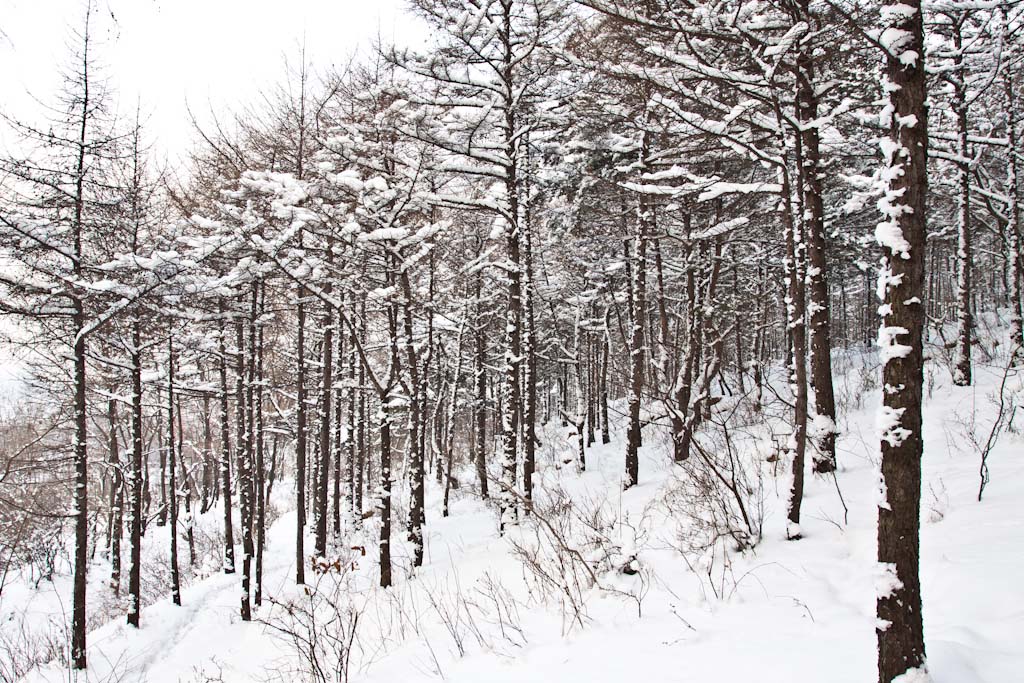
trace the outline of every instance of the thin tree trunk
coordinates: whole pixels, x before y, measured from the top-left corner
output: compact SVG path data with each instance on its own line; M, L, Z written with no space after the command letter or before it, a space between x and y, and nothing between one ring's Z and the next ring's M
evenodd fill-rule
M782 218L786 239L786 259L784 265L787 288L787 324L790 334L790 380L794 401L793 433L788 448L792 465L792 481L787 504L787 537L794 540L801 538L800 515L803 496L808 410L808 401L806 365L806 321L803 261L803 236L798 234L799 224L794 220L788 171L783 169L782 198L783 214Z
M818 96L815 90L815 72L811 48L801 48L797 56L797 106L801 129L798 149L800 153L799 165L804 211L802 216L808 252L808 264L806 286L809 300L807 314L810 331L810 361L816 418L814 428L819 453L814 459L814 471L820 473L835 471L836 414L831 362L831 319L828 282L822 180L824 170L821 165L819 127L811 124L818 119ZM803 20L817 24L810 7L810 0L800 0L800 13Z
M1014 87L1014 73L1006 66L1003 73L1004 105L1007 115L1008 158L1007 175L1007 215L1009 222L1007 229L1009 251L1011 287L1010 304L1011 342L1019 359L1024 353L1024 295L1021 284L1024 280L1024 266L1021 253L1021 216L1019 190L1019 161L1017 151L1017 142L1019 138L1018 119Z
M123 482L117 433L117 419L116 400L109 398L108 403L109 454L108 461L112 478L112 483L109 498L109 504L110 512L108 520L108 527L110 531L110 552L111 570L110 585L116 597L120 593L121 563L121 541L123 533Z
M131 486L129 534L130 540L129 597L127 620L129 625L138 628L140 623L141 597L140 593L141 577L142 500L143 490L143 432L142 409L142 382L140 325L137 319L132 321L131 353L132 409L131 423L132 445L131 468Z
M475 314L474 325L475 359L474 377L475 383L474 415L475 423L475 466L481 498L488 499L488 487L486 457L486 407L487 395L485 331L481 308L482 284L482 275L478 272L475 283Z
M255 521L256 541L254 602L257 607L262 604L263 557L266 533L266 478L265 455L265 434L263 408L264 393L263 389L264 373L263 362L264 329L262 319L265 306L264 301L265 293L264 286L261 282L253 294L253 313L250 325L250 343L253 367L252 376L253 380L251 392L254 413L255 465L254 491L255 501Z
M953 38L956 55L954 61L957 70L954 76L954 109L957 120L957 171L958 175L957 212L958 245L957 254L957 306L958 326L953 383L959 386L969 386L972 382L971 340L973 324L972 307L972 247L970 217L970 158L967 92L965 66L962 54L963 44L961 24L965 15L961 14L953 23ZM1013 156L1017 152L1011 148L1009 153Z
M253 534L253 485L252 462L253 443L252 434L252 421L251 382L247 397L246 384L245 342L243 322L239 321L236 325L236 387L236 414L237 432L236 437L237 467L239 482L239 504L240 510L243 553L242 562L242 590L240 600L240 616L243 621L251 621L251 567L254 554Z
M300 286L298 290L297 317L297 365L296 374L297 394L296 411L297 427L296 450L296 474L295 478L296 494L296 584L305 584L305 557L306 495L307 421L305 322L305 288Z
M424 427L423 415L425 411L421 401L419 365L413 337L414 333L412 315L412 290L407 270L401 268L397 274L403 298L401 309L402 315L402 334L405 344L404 348L409 376L410 411L409 418L409 485L410 503L408 526L408 537L413 547L413 567L422 566L424 558L423 527L425 523L425 464L424 443L421 438Z
M390 393L385 393L381 398L381 404L379 414L379 428L381 445L380 494L377 504L380 515L379 556L380 578L380 586L386 588L392 585L390 542L391 528L391 452Z
M331 453L331 434L333 366L333 312L329 304L325 309L323 320L322 367L319 446L319 463L317 479L315 546L315 552L318 557L325 557L327 548L329 480ZM324 288L325 292L330 293L331 287L329 282ZM333 248L328 244L328 262Z
M533 265L533 247L532 202L530 196L529 186L526 188L526 206L524 226L524 287L523 314L526 327L525 342L525 353L526 359L524 383L526 392L523 418L524 424L523 463L523 495L525 503L525 510L528 514L532 506L533 494L533 477L536 466L536 457L537 435L536 431L537 409L537 336L535 312L535 293Z
M602 344L599 383L601 422L601 444L610 444L609 407L609 391L608 382L610 349L609 310L605 311L605 326L601 333Z
M178 515L176 467L174 392L174 367L175 359L173 343L173 335L168 335L167 405L167 458L169 486L168 494L170 531L170 567L171 595L173 604L181 606L180 588L180 577L178 557Z
M640 413L644 382L645 350L644 332L646 313L646 257L649 226L653 219L652 209L645 196L641 194L637 210L637 230L635 255L632 267L633 308L631 317L630 348L630 389L628 405L629 413L624 488L629 489L637 484L639 466L638 453L642 440ZM640 168L645 168L650 149L649 134L644 130L639 155Z
M231 453L229 422L229 399L227 369L227 351L226 340L227 330L222 321L218 338L219 401L220 405L219 423L220 433L220 475L222 491L224 540L223 559L223 570L225 574L233 574L235 570L234 543L232 514Z

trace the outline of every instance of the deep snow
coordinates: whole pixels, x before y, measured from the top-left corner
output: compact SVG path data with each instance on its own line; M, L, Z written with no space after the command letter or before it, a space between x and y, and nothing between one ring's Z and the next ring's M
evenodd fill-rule
M568 430L555 425L545 432L539 476L541 491L563 489L584 508L600 506L613 522L608 533L620 542L616 557L636 556L637 575L608 572L599 577L604 588L584 591L585 615L575 622L551 595L544 598L511 548L535 537L529 520L503 538L498 537L496 511L472 497L473 479L467 471L453 501L451 518L440 518L440 492L430 479L426 566L410 577L400 517L396 519L396 586L387 592L376 588L374 529L344 536L337 552L359 567L348 575L342 598L362 613L351 669L352 680L379 683L438 679L466 683L539 681L617 683L629 680L758 683L805 681L860 682L875 680L875 522L878 390L865 384L856 358L836 386L848 409L840 424L838 484L849 512L847 523L834 478L808 476L800 541L785 541L785 477L772 478L768 440L745 442L764 475L764 539L751 551L730 554L732 564L724 574L691 557L692 570L674 548L677 523L655 504L676 479L657 428L647 429L641 456L641 485L622 494L623 445L618 431L609 445L588 448L586 473L562 462L576 451ZM926 403L922 530L922 574L928 663L934 683L994 683L1024 680L1024 588L1019 578L1024 561L1023 464L1020 433L1006 433L990 460L991 479L982 502L976 502L979 460L959 424L974 412L981 432L990 416L987 395L998 386L998 369L978 366L976 387L953 388L945 371L932 368L933 385ZM265 624L238 621L239 576L212 575L185 588L180 608L164 599L144 609L138 632L117 619L89 633L89 679L154 682L296 680L304 666L292 649ZM16 582L5 590L0 607L8 624L24 611L37 629L49 618L58 623L70 599L69 582L62 577L35 590ZM294 586L294 512L286 512L270 528L266 557L265 592L277 600L304 599ZM109 605L105 563L96 561L89 599ZM69 680L68 672L51 666L32 673L30 681ZM289 504L290 486L278 484L274 498L283 509ZM265 603L258 617L273 621L281 611ZM215 509L197 524L217 526ZM159 530L147 537L146 544L163 544ZM478 605L463 612L459 596ZM365 558L348 548L362 545L369 551ZM490 602L505 599L506 613ZM486 589L488 580L504 588ZM394 486L404 496L404 481Z

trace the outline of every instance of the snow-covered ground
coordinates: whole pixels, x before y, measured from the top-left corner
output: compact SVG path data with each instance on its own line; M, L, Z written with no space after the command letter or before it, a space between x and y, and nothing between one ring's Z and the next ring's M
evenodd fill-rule
M856 361L836 384L847 408L840 425L838 478L808 476L800 541L784 541L786 478L773 476L770 441L755 433L741 443L763 479L764 536L753 550L714 555L685 556L676 549L686 536L686 513L669 510L682 473L669 464L662 436L649 429L641 455L641 485L622 494L623 447L621 430L610 444L588 449L586 473L565 462L576 448L566 429L553 427L544 433L538 500L545 522L526 521L499 538L495 510L472 497L473 478L466 472L447 519L440 516L440 491L429 489L427 564L411 577L407 545L396 542L396 585L390 590L377 589L373 529L345 536L336 552L345 568L320 577L320 590L336 587L337 609L321 608L320 618L338 617L334 626L318 623L310 634L353 634L349 672L352 681L387 683L435 679L467 683L539 681L617 683L625 681L858 682L875 680L875 554L877 437L874 422L879 393ZM991 479L982 502L977 501L979 458L962 426L975 415L977 434L986 434L992 412L987 396L998 387L998 370L978 366L976 387L952 388L946 372L934 368L926 407L922 527L922 574L928 663L935 683L994 683L1024 680L1024 583L1020 579L1024 558L1024 461L1021 434L1006 432L990 459ZM239 622L239 577L214 573L184 589L181 608L164 599L145 608L138 632L118 619L94 629L89 636L90 679L152 682L298 680L309 667L274 627L289 624L284 607L264 603L254 623ZM286 512L274 524L268 536L265 593L280 602L302 605L310 600L294 586L294 513ZM34 624L60 616L71 598L65 578L32 589L16 582L5 590L1 607L8 623L27 609ZM564 529L576 517L565 538L598 576L567 560L560 566L542 559L558 538L546 525ZM98 559L91 585L96 601L103 603L105 565ZM69 680L68 672L53 667L34 671L30 681ZM540 565L553 579L547 584L522 561L537 549ZM576 503L576 511L558 511L559 489ZM274 497L283 510L288 504L289 487L280 483ZM338 662L329 656L323 661L333 681ZM578 547L571 543L599 536L607 541ZM216 526L216 510L198 523ZM146 543L162 544L156 531ZM351 547L366 545L367 557Z

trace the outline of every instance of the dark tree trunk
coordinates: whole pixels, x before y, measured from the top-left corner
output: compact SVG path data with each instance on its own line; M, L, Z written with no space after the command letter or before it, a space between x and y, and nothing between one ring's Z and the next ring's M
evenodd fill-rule
M75 546L73 588L73 607L71 648L73 669L86 669L86 587L88 552L88 488L86 372L85 316L82 301L75 296L73 322L76 337L73 347L74 359L74 409L75 431L74 443L75 465Z
M390 393L385 393L381 398L381 403L379 415L380 451L380 488L381 494L377 503L380 516L379 555L380 579L380 586L385 588L391 586L392 582L390 542L391 528L391 452Z
M1019 359L1024 353L1024 293L1022 293L1022 281L1024 281L1024 268L1021 251L1021 216L1019 190L1019 156L1012 151L1017 149L1017 142L1019 138L1018 119L1014 87L1014 75L1012 70L1004 68L1003 79L1004 105L1007 115L1008 156L1009 160L1007 167L1007 214L1009 221L1007 228L1011 283L1010 304L1011 342Z
M632 296L631 327L629 344L630 352L630 386L628 404L629 413L624 488L630 488L638 484L638 451L642 444L640 413L644 381L645 359L644 332L646 313L646 255L649 232L648 227L653 219L653 209L645 196L640 195L637 211L637 231L635 253L632 266ZM641 168L645 168L650 149L649 134L645 131L642 135L639 161Z
M537 336L535 312L535 293L533 263L532 216L532 204L529 200L529 189L527 192L526 219L524 223L524 320L526 327L525 343L526 347L525 388L526 392L524 411L523 478L523 494L526 512L530 512L533 496L533 477L536 467L536 457L537 435L536 431L537 409Z
M335 538L340 537L341 529L342 483L343 476L342 461L343 439L342 425L344 412L343 389L338 383L346 376L345 363L346 358L344 342L345 336L340 326L335 336L335 375L337 379L335 383L332 434L332 444L333 474L331 492L331 511L332 531Z
M234 543L232 513L231 478L231 448L229 422L228 366L226 341L227 329L222 323L218 337L219 407L220 451L220 476L222 491L224 539L223 568L225 574L231 574L235 572Z
M356 519L360 519L364 504L365 474L368 467L367 451L369 447L366 439L367 431L366 426L368 418L367 403L367 394L362 388L366 382L366 369L360 362L359 371L358 413L359 417L357 427L357 458L355 472L356 477L354 506L358 514ZM361 307L361 318L365 316L365 303Z
M409 427L409 482L410 504L408 526L408 537L413 546L413 567L422 566L424 558L423 527L425 523L425 464L424 443L421 437L424 429L425 406L421 402L419 363L414 344L412 310L412 290L407 270L399 269L398 277L403 297L402 312L402 333L405 343L404 349L409 377L409 398L410 404Z
M110 512L108 520L108 526L110 534L110 551L111 573L110 584L115 596L120 594L121 572L121 543L123 532L123 480L117 433L117 417L116 400L110 399L108 403L108 441L109 445L108 462L111 471L112 483L109 498L109 504Z
M923 23L920 0L903 0L892 15L895 29L907 36L901 50L887 55L884 75L892 111L889 121L891 151L886 162L891 167L898 164L903 172L889 174L889 184L882 201L885 222L877 230L886 254L879 289L884 293L883 308L885 312L879 338L883 363L883 430L881 442L881 470L884 495L878 507L878 562L893 574L891 585L877 595L878 682L889 683L909 671L924 666L925 658L919 572L920 493L921 489L923 356L922 352L924 263L926 242L927 132Z
M131 356L132 405L131 427L132 445L131 469L130 518L129 526L130 548L128 624L138 628L140 623L141 597L140 593L141 577L142 504L143 488L143 446L141 342L139 322L135 319L132 323Z
M786 239L786 259L784 265L787 287L787 320L790 338L789 370L794 403L793 432L789 450L792 466L792 481L787 504L787 538L800 539L800 514L803 495L808 411L808 397L806 357L806 323L804 274L803 261L803 236L798 234L799 224L794 221L791 197L791 187L784 169L782 205L782 216Z
M263 556L265 544L266 494L265 441L263 406L264 393L263 388L264 377L263 358L264 331L262 321L265 293L262 283L253 291L253 313L250 323L250 348L252 368L251 377L253 381L250 392L254 415L254 422L251 427L254 433L255 447L255 472L253 489L255 500L255 530L256 534L255 555L255 579L254 604L259 607L262 603Z
M819 453L814 460L814 471L820 473L835 471L836 414L831 362L831 321L827 267L822 178L824 171L821 164L819 127L810 123L818 119L818 98L815 88L815 75L814 64L810 49L801 49L797 56L797 100L798 118L801 123L800 140L800 175L804 209L803 220L808 251L808 266L806 284L809 301L808 321L810 332L811 381L814 389L816 420L815 431ZM801 19L817 24L811 13L809 0L801 0L800 11Z
M329 476L330 472L331 444L333 361L333 311L327 304L323 320L322 367L319 446L319 464L317 473L315 547L315 552L318 557L325 557L327 548ZM329 295L331 288L329 283L324 288ZM333 251L328 244L328 255Z
M251 572L254 553L253 533L253 489L252 456L253 451L251 385L247 397L246 386L245 340L243 323L239 321L236 325L236 415L237 431L236 435L237 469L239 481L239 504L240 510L243 554L242 561L242 591L240 599L240 616L243 621L251 621Z
M180 393L177 397L177 418L178 447L177 460L180 470L180 474L183 490L183 499L185 515L185 532L189 555L189 566L195 568L195 548L192 511L192 497L195 490L194 482L190 476L191 467L186 464L184 452L184 437L183 414Z
M487 441L486 432L487 421L486 416L486 407L487 395L485 326L482 317L481 303L482 289L482 277L478 272L475 284L475 315L474 326L475 360L474 376L475 384L474 416L475 424L475 464L481 498L488 499L488 487L486 457L486 445Z
M522 408L521 381L523 316L520 206L519 185L518 126L517 108L507 100L500 128L508 158L503 170L504 174L502 179L508 203L505 234L508 263L508 299L506 325L506 349L501 417L502 451L502 470L499 529L502 533L507 525L515 522L517 515L516 485L519 449L518 438ZM501 15L496 37L502 52L501 79L510 100L516 87L515 68L515 36L512 29L512 3L504 2L500 6Z
M180 577L178 557L178 535L177 531L178 521L176 449L175 444L174 375L174 365L175 359L172 334L168 338L167 403L167 458L169 485L168 495L170 530L170 565L171 595L173 604L181 606L180 585Z
M305 307L304 296L306 292L303 287L299 287L297 309L297 372L296 376L297 390L296 414L297 424L296 453L296 475L295 479L296 495L296 584L305 584L305 565L306 561L304 544L306 519L306 467L307 445L307 415L305 339Z
M350 345L348 365L347 418L346 430L347 438L346 448L347 454L347 469L346 478L348 501L352 513L357 521L361 516L362 510L356 507L357 464L359 456L357 445L356 425L358 417L358 401L361 390L357 384L357 373L356 366L359 361L356 352L354 339ZM355 316L356 308L354 302L351 307L352 315Z
M965 16L963 13L953 22L953 37L956 54L954 61L957 70L954 76L954 111L957 121L957 173L958 177L957 212L958 245L957 254L957 308L958 326L953 383L959 386L969 386L972 382L971 340L973 329L972 302L972 241L970 215L971 152L968 139L969 129L968 125L967 74L962 54L963 42L961 22ZM1011 148L1009 153L1014 156L1017 151Z
M206 513L216 503L217 495L213 448L213 439L211 405L211 398L208 393L203 396L202 418L203 422L203 463L201 500L200 509L201 513ZM205 368L202 372L202 378L204 385L208 380Z

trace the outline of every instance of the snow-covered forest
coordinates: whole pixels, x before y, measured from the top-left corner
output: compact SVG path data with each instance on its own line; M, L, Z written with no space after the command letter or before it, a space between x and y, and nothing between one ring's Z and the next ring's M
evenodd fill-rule
M107 4L84 0L76 16L50 16L51 29L71 34L59 92L36 92L42 115L0 107L0 325L5 395L0 398L0 681L588 681L854 681L959 683L1024 681L1024 526L1022 265L1021 92L1024 82L1024 5L1014 0L718 0L408 0L408 20L425 24L428 40L415 48L383 41L334 67L313 61L297 42L278 79L259 84L260 96L193 122L195 144L170 164L142 106L130 110L105 72Z

